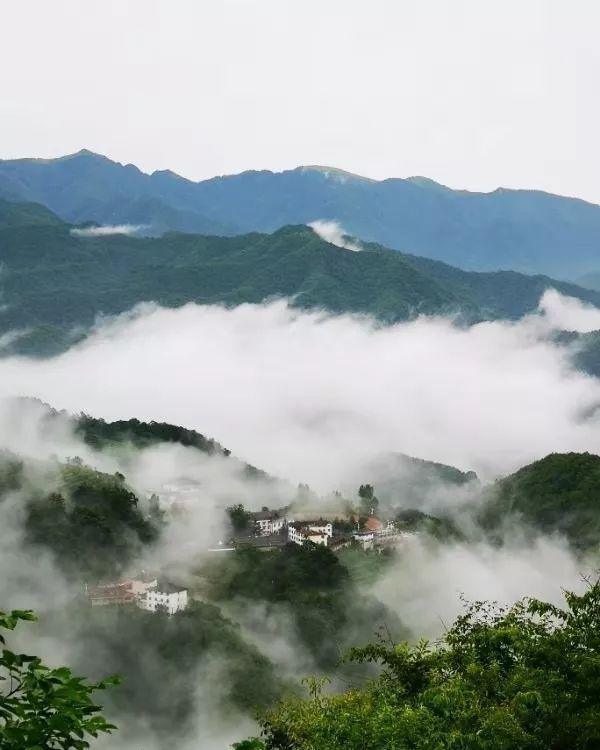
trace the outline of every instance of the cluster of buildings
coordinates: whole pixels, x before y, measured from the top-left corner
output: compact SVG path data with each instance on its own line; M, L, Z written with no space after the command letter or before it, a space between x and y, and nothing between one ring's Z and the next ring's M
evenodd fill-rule
M252 513L251 517L254 524L253 535L260 538L279 536L281 545L290 542L301 545L308 541L321 545L326 546L333 536L333 524L322 519L315 521L296 521L287 518L286 509L278 510L271 510L265 509L261 511Z
M178 612L185 610L188 604L188 593L186 589L150 576L142 575L136 578L128 579L115 583L86 587L86 594L91 606L134 606L153 613L162 612L172 615Z
M402 543L412 534L400 531L392 521L383 522L374 516L369 516L361 525L355 517L345 519L345 526L351 525L357 527L350 530L340 531L335 528L335 521L320 518L316 520L296 520L287 518L287 509L275 510L264 510L251 514L254 525L251 537L246 537L245 542L265 550L283 546L287 543L294 543L300 545L310 542L336 550L354 543L359 545L364 549L380 549Z

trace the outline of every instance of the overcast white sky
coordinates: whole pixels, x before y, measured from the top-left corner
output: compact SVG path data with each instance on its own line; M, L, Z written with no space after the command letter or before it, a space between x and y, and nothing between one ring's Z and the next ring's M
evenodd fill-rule
M165 167L195 179L253 168L285 169L302 164L328 164L373 177L426 175L454 187L487 190L499 187L536 187L600 202L600 95L600 3L593 0L146 0L0 0L0 158L61 155L86 147L149 171Z

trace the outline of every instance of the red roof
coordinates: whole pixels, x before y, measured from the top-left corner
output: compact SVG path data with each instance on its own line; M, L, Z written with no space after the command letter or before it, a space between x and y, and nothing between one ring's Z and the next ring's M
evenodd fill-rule
M88 589L88 598L93 603L100 604L123 603L135 602L135 598L132 589L132 585L130 581L120 583L101 585Z
M383 528L383 524L380 520L373 516L369 516L364 524L365 529L375 532L376 531L381 531Z

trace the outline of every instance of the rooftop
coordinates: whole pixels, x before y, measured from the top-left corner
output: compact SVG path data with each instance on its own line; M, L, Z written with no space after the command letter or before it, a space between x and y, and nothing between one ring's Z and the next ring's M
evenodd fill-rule
M258 511L251 514L254 521L267 520L280 517L276 511L268 510L266 511Z
M186 590L184 586L179 586L167 581L159 581L155 591L158 593L164 593L169 594L178 593Z

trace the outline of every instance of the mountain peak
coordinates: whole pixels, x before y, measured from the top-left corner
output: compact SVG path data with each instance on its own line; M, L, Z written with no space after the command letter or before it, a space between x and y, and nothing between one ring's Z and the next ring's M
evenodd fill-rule
M154 170L151 174L151 176L162 177L173 179L184 180L185 178L173 171L169 169L164 169L160 170Z
M359 175L334 167L319 165L305 165L297 167L294 171L303 172L316 172L329 179L344 183L351 180L353 181L376 182L376 180Z
M86 148L83 148L78 151L71 154L68 154L58 158L50 160L43 160L46 161L54 161L58 162L71 160L82 157L93 158L97 160L110 161L107 157L101 154L96 153Z
M423 176L416 175L408 177L405 181L416 185L421 187L443 191L451 190L448 187L430 178Z
M86 148L82 148L72 156L99 156L101 155L97 154Z

